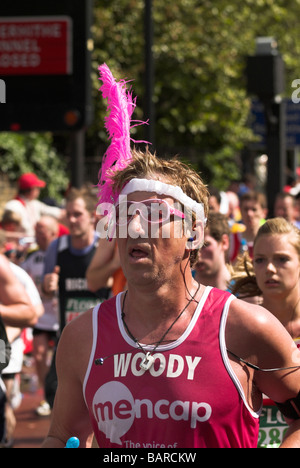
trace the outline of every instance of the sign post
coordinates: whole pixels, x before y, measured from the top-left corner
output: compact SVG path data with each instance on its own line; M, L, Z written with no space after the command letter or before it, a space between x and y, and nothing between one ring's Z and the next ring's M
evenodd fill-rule
M1 20L0 27L0 76L13 75L64 75L72 73L72 19L69 17L40 17L8 17Z
M91 52L88 46L91 33L92 11L92 0L50 0L26 2L22 0L1 0L0 19L0 79L4 80L6 85L6 105L0 107L0 131L78 131L85 128L91 123L92 114L90 72L91 68Z
M0 104L0 117L0 131L66 132L70 140L70 150L72 178L72 185L81 186L84 180L84 153L85 131L92 121L91 76L91 46L92 0L33 0L29 3L22 0L1 0L0 17Z
M268 211L270 218L273 214L274 204L277 193L281 192L284 186L286 163L286 145L285 122L285 104L280 96L284 92L285 72L285 65L283 59L279 53L275 39L271 37L259 37L256 41L256 51L255 55L247 57L246 71L247 77L247 90L249 94L256 95L263 104L266 127L266 151L268 156L267 175L267 184L266 188L268 203Z

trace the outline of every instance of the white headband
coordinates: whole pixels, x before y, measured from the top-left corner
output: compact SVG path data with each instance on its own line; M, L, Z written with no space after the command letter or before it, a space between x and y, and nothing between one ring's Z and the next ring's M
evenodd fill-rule
M148 179L141 179L135 178L130 181L127 184L121 191L120 195L127 195L137 191L154 192L161 195L165 195L170 196L178 201L188 208L195 212L199 220L200 220L205 224L206 222L203 204L197 202L185 194L180 187L164 183L158 180Z

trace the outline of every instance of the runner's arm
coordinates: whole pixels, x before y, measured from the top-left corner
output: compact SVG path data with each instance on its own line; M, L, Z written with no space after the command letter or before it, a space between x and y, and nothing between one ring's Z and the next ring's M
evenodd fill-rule
M253 389L257 389L275 402L284 403L290 399L296 398L300 391L300 352L289 334L283 326L272 314L262 307L245 303L244 301L234 300L231 305L229 318L231 334L227 334L227 349L262 370L254 370L243 363L239 363L243 370L241 374L252 375ZM300 421L286 421L292 426L282 446L289 447L300 447ZM282 369L265 372L264 369L278 369Z
M92 439L92 430L86 405L83 396L83 381L88 362L90 352L88 343L92 343L89 335L89 331L81 333L85 328L87 323L90 324L91 320L89 312L80 316L65 327L59 342L56 359L56 365L58 381L58 386L55 399L50 429L47 437L43 444L43 448L54 448L65 447L67 440L71 437L77 437L80 441L80 447L89 447Z
M115 272L120 266L120 261L118 252L115 241L109 242L105 239L99 239L99 243L97 249L91 262L87 270L86 275L88 287L92 292L95 292L102 288L111 287L112 283L112 277Z
M0 255L0 277L1 281L0 294L0 314L5 325L16 327L27 327L34 326L38 319L35 308L32 303L24 287L16 277L10 268L8 260L4 256Z

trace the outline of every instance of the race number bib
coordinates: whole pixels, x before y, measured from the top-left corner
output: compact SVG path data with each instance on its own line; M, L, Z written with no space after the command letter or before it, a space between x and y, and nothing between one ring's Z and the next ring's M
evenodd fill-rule
M264 404L260 418L259 436L258 443L258 448L278 448L282 442L285 433L288 428L288 426L278 408L268 399Z
M68 298L66 305L65 313L66 315L66 324L70 322L75 318L81 314L94 307L102 301L96 298L84 297L77 297L75 298Z

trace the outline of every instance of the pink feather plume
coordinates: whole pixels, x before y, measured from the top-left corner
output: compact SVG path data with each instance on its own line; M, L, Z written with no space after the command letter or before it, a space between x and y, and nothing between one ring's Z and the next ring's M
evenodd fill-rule
M117 194L113 193L111 179L112 173L118 170L124 169L132 159L130 143L131 142L130 129L136 125L131 125L131 118L136 106L136 98L133 99L131 92L126 89L127 82L124 80L116 81L107 65L104 64L99 67L100 79L103 83L100 90L104 99L107 99L107 109L109 113L105 120L105 126L111 143L103 157L102 164L99 174L99 203L113 203Z

